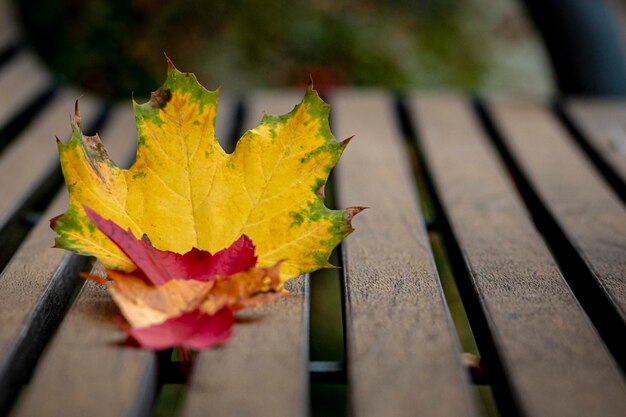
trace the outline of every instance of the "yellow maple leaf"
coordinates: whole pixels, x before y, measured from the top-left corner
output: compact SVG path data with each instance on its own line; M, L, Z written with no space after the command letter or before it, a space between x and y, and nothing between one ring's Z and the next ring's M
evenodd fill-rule
M281 116L265 115L257 127L245 133L232 154L227 154L215 139L214 128L219 90L209 92L199 84L193 74L179 72L168 59L168 78L146 104L134 104L139 140L136 161L129 170L120 169L109 158L98 136L83 136L78 121L73 122L73 134L68 144L58 143L61 163L71 202L66 213L51 220L52 227L57 233L56 246L83 254L95 256L109 269L132 271L136 267L118 247L93 225L84 212L85 204L123 228L130 228L135 236L148 235L156 249L184 253L195 247L214 253L228 246L245 233L256 244L259 267L269 267L281 261L281 281L330 265L327 261L333 248L352 231L351 218L361 209L330 210L323 203L323 188L331 170L338 161L348 141L337 142L331 133L328 125L329 107L309 85L302 101L291 112Z

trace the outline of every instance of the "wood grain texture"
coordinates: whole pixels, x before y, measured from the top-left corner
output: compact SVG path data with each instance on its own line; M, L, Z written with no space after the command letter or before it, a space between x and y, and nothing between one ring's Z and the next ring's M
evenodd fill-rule
M51 247L54 240L54 233L43 220L31 232L0 277L0 415L9 407L21 385L28 376L37 358L57 324L74 290L78 272L83 264L80 258ZM62 212L67 205L68 194L64 192L58 195L45 213L46 219Z
M287 417L308 415L308 320L307 306L304 302L304 277L288 282L292 295L273 304L239 314L240 320L235 326L233 338L223 347L199 353L193 372L183 416L188 417L209 415L214 416ZM279 114L289 112L300 100L302 95L287 93L257 94L249 99L243 129L252 128L260 122L263 111Z
M21 397L14 416L144 416L149 412L156 389L156 358L153 353L116 345L125 338L113 321L113 315L120 314L104 288L88 281L82 289L46 353L41 359L29 386ZM103 129L105 145L111 158L117 161L128 161L136 141L132 111L130 105L113 110L110 123ZM26 271L22 280L28 282L33 280L33 271ZM47 223L47 212L42 222ZM53 232L47 243L52 243ZM30 253L31 257L40 258L36 254ZM50 249L63 254L63 250Z
M532 223L498 159L477 122L467 101L455 96L413 97L411 114L417 129L421 147L434 180L434 184L468 269L514 397L523 416L623 416L626 409L626 385L614 362L569 289ZM526 125L533 125L533 119L520 119Z
M45 356L15 415L24 416L40 415L53 416L107 416L116 415L143 416L149 414L157 382L155 355L144 351L120 347L114 344L123 340L123 336L113 323L112 317L119 312L103 288L88 283L83 289L57 336L50 350ZM11 312L1 318L11 317L13 326L22 323L21 335L28 328L32 335L42 338L47 334L42 328L53 324L41 324L37 315L26 315L30 306L42 291L47 275L38 273L40 264L46 264L40 268L51 272L60 261L76 263L77 256L55 249L48 249L55 235L49 228L47 219L62 212L67 205L67 193L63 192L45 214L28 240L0 281L0 296L7 300L6 307ZM114 107L110 115L110 122L103 128L102 137L110 157L122 167L127 167L133 159L137 138L133 113L130 105ZM37 305L46 305L57 298L61 299L65 296L57 287L64 284L70 296L77 276L77 267L70 269L62 265L62 273L57 270L47 284L44 295L40 296ZM6 336L7 342L17 346L16 339L2 323L2 336ZM88 104L81 98L81 111L84 121L89 121ZM47 128L52 130L55 125L51 116ZM34 280L34 276L41 276L41 282ZM226 100L227 111L231 101ZM73 109L73 99L68 108ZM67 123L68 119L64 114L63 120ZM22 316L14 318L20 311ZM21 309L14 307L17 302Z
M71 132L71 127L69 121L69 114L73 112L74 102L80 93L73 90L65 90L54 98L50 104L28 126L11 144L0 156L0 187L2 194L0 201L0 228L1 230L43 181L50 176L59 165L57 147L54 136L67 140ZM95 120L98 113L101 109L98 101L90 97L83 97L80 102L82 116L85 124Z
M308 415L308 376L307 369L308 347L306 333L308 329L304 319L303 278L298 278L297 282L290 283L291 296L271 305L238 314L239 320L235 327L232 339L223 347L201 352L198 356L189 388L185 409L181 416L239 416L243 417L304 416Z
M581 150L572 143L564 130L543 105L528 101L502 100L489 104L496 126L501 130L503 139L542 202L579 254L623 321L626 321L626 225L626 209L596 171Z
M10 404L16 391L28 376L35 361L57 324L74 290L78 271L84 260L61 250L51 248L55 234L48 226L48 219L60 213L67 207L68 195L64 190L55 197L37 225L32 229L0 277L0 412ZM39 126L40 120L36 122L36 129L27 131L20 138L25 144L17 143L3 154L0 166L2 190L4 199L0 203L4 220L8 218L6 213L25 199L19 192L26 194L33 188L33 182L43 180L30 174L29 169L41 177L46 174L56 151L53 128L59 127L57 117L63 118L65 125L61 131L69 131L69 111L73 110L73 101L69 101L64 115L47 113L42 116L50 125ZM89 125L95 116L94 111L86 111L83 115L83 121ZM16 199L13 207L9 198Z
M0 101L0 129L13 117L40 94L50 87L52 80L46 71L32 54L28 52L21 52L0 69L0 92L2 92L2 98Z
M343 244L347 357L349 400L352 416L455 416L474 415L475 408L468 386L468 377L461 366L460 349L445 303L425 229L416 200L416 190L402 139L393 114L391 97L379 92L344 92L331 95L333 131L339 139L356 135L342 156L335 175L339 206L363 205L371 208L355 218L353 224L356 230Z
M148 351L120 346L125 337L114 323L112 318L120 312L112 302L105 288L90 281L85 284L76 303L69 312L53 342L37 369L32 381L19 403L13 417L45 416L74 417L95 416L147 416L156 390L156 355Z
M617 174L623 183L626 183L626 101L620 100L594 99L580 99L568 100L565 105L565 111L573 120L575 125L581 130L584 136L595 151Z

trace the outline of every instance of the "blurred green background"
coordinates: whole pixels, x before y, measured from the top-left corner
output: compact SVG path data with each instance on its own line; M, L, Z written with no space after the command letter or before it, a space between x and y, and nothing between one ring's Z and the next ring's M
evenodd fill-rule
M127 99L131 93L143 96L161 83L165 72L164 51L171 57L179 69L196 73L203 84L212 89L220 85L228 92L241 92L253 88L280 87L305 84L311 74L317 87L323 89L339 85L382 86L395 89L430 88L540 95L549 94L553 87L541 44L518 2L514 0L395 0L376 2L371 0L265 1L140 0L128 1L94 0L30 0L16 2L25 34L45 62L62 81L78 85L107 97Z

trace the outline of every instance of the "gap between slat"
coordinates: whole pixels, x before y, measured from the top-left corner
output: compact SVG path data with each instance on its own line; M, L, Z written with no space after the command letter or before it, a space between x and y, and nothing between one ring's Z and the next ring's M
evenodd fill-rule
M0 71L0 90L4 96L0 104L0 151L12 138L41 107L42 103L50 98L54 88L52 77L47 72L39 63L33 54L29 52L23 51L14 56Z
M384 414L405 415L473 415L476 411L466 373L461 364L460 351L438 279L424 224L419 211L410 168L397 124L391 97L381 91L354 91L340 90L332 96L334 132L340 138L356 135L345 151L337 169L339 206L354 204L372 207L354 219L355 233L342 244L347 355L349 410L354 414L375 416Z
M417 186L429 233L429 240L432 248L439 276L453 322L464 352L478 358L481 364L480 374L473 375L472 369L468 370L472 375L475 386L474 392L485 416L499 416L501 413L494 397L492 384L501 385L501 371L492 372L500 366L498 358L493 356L493 340L481 314L479 304L475 298L473 289L467 285L469 276L459 249L434 186L431 172L420 146L417 121L411 119L404 97L398 97L396 104L399 121L407 143L407 151L411 154ZM504 410L511 410L511 395L507 393L499 400L500 406L505 403ZM474 334L475 330L481 337L481 346L484 352L480 351ZM502 396L502 386L498 389Z
M416 97L412 107L414 118L420 122L421 143L423 147L441 205L445 210L448 225L459 251L454 257L467 268L467 294L474 292L483 315L486 329L492 338L486 346L494 350L489 359L497 358L502 372L498 377L508 384L508 391L502 391L502 408L511 403L511 412L532 415L589 415L597 412L607 415L620 415L619 392L625 388L617 369L554 264L532 224L489 141L482 130L469 103L459 96ZM519 122L532 123L532 118L524 119L517 113ZM477 330L477 340L483 339ZM486 359L485 366L492 365Z
M5 200L1 204L5 210L0 215L0 242L1 246L0 255L0 271L5 267L35 224L39 217L57 193L63 181L61 170L57 157L51 156L44 164L44 168L37 178L31 178L30 184L23 184L26 188L20 197L13 196L9 197L10 201ZM103 127L106 121L108 112L104 106L97 111L87 119L87 131L96 131ZM28 165L27 155L21 155L19 151L14 155L1 155L5 157L16 157L24 159L21 163ZM53 139L55 132L49 132L50 149L55 147ZM13 180L21 186L23 178ZM41 152L36 149L31 149L30 152ZM7 207L8 202L14 205L11 207ZM24 141L36 138L23 138ZM45 170L45 165L49 166Z
M12 54L16 52L19 47L22 43L19 37L17 26L16 17L10 0L0 0L0 71L3 63L10 58Z
M476 111L487 131L497 151L508 167L515 184L527 207L537 228L543 236L571 289L620 367L623 373L626 373L626 340L623 336L626 332L626 324L608 301L605 294L598 284L588 266L539 197L537 193L506 145L500 131L495 125L483 101L478 100L474 103Z
M11 308L11 314L2 313L2 317L7 319L7 324L2 326L2 340L14 345L8 349L15 349L21 353L30 352L28 361L18 360L10 366L31 368L45 345L63 314L59 315L70 303L80 267L76 262L86 259L73 254L65 253L58 249L50 249L55 235L49 228L47 219L60 213L67 204L67 193L64 189L55 198L44 214L42 219L31 232L22 246L15 255L14 260L0 278L0 296L20 305ZM5 339L14 335L13 328L18 325L22 326L21 332L31 332L33 336L25 340L18 338L12 341ZM125 139L119 136L117 147L113 147L113 156L119 158L124 146L118 144ZM10 353L5 354L4 346L2 361L12 362ZM33 327L39 320L44 323L45 331ZM30 374L20 371L18 377L22 380ZM62 258L71 260L56 268ZM12 378L10 370L7 377ZM83 281L78 281L79 287Z
M584 151L586 155L606 181L613 189L622 202L626 205L626 183L613 168L592 145L590 139L583 135L582 122L566 111L563 101L554 101L551 108L555 115L565 128L569 134L569 138ZM587 135L593 134L589 131ZM623 103L626 107L626 102Z

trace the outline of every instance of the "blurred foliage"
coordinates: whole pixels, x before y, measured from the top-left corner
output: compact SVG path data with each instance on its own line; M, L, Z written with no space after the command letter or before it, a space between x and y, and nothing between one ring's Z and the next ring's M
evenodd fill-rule
M129 94L144 95L162 82L165 64L162 53L166 52L181 70L195 72L203 83L212 88L222 83L229 91L243 91L250 88L286 86L305 83L311 74L317 86L323 88L336 85L375 85L393 88L445 86L465 90L490 88L494 79L494 50L514 53L535 40L513 0L469 0L462 2L451 0L391 0L384 2L369 0L318 0L314 2L269 0L219 0L210 2L198 0L145 0L123 1L101 0L30 0L16 2L30 42L60 79L108 96L127 98ZM542 65L541 56L532 50L521 60L536 80L538 74L546 78L545 74L533 68ZM545 89L549 83L535 80L534 85L520 86L530 90ZM519 78L514 67L505 77L509 81Z

